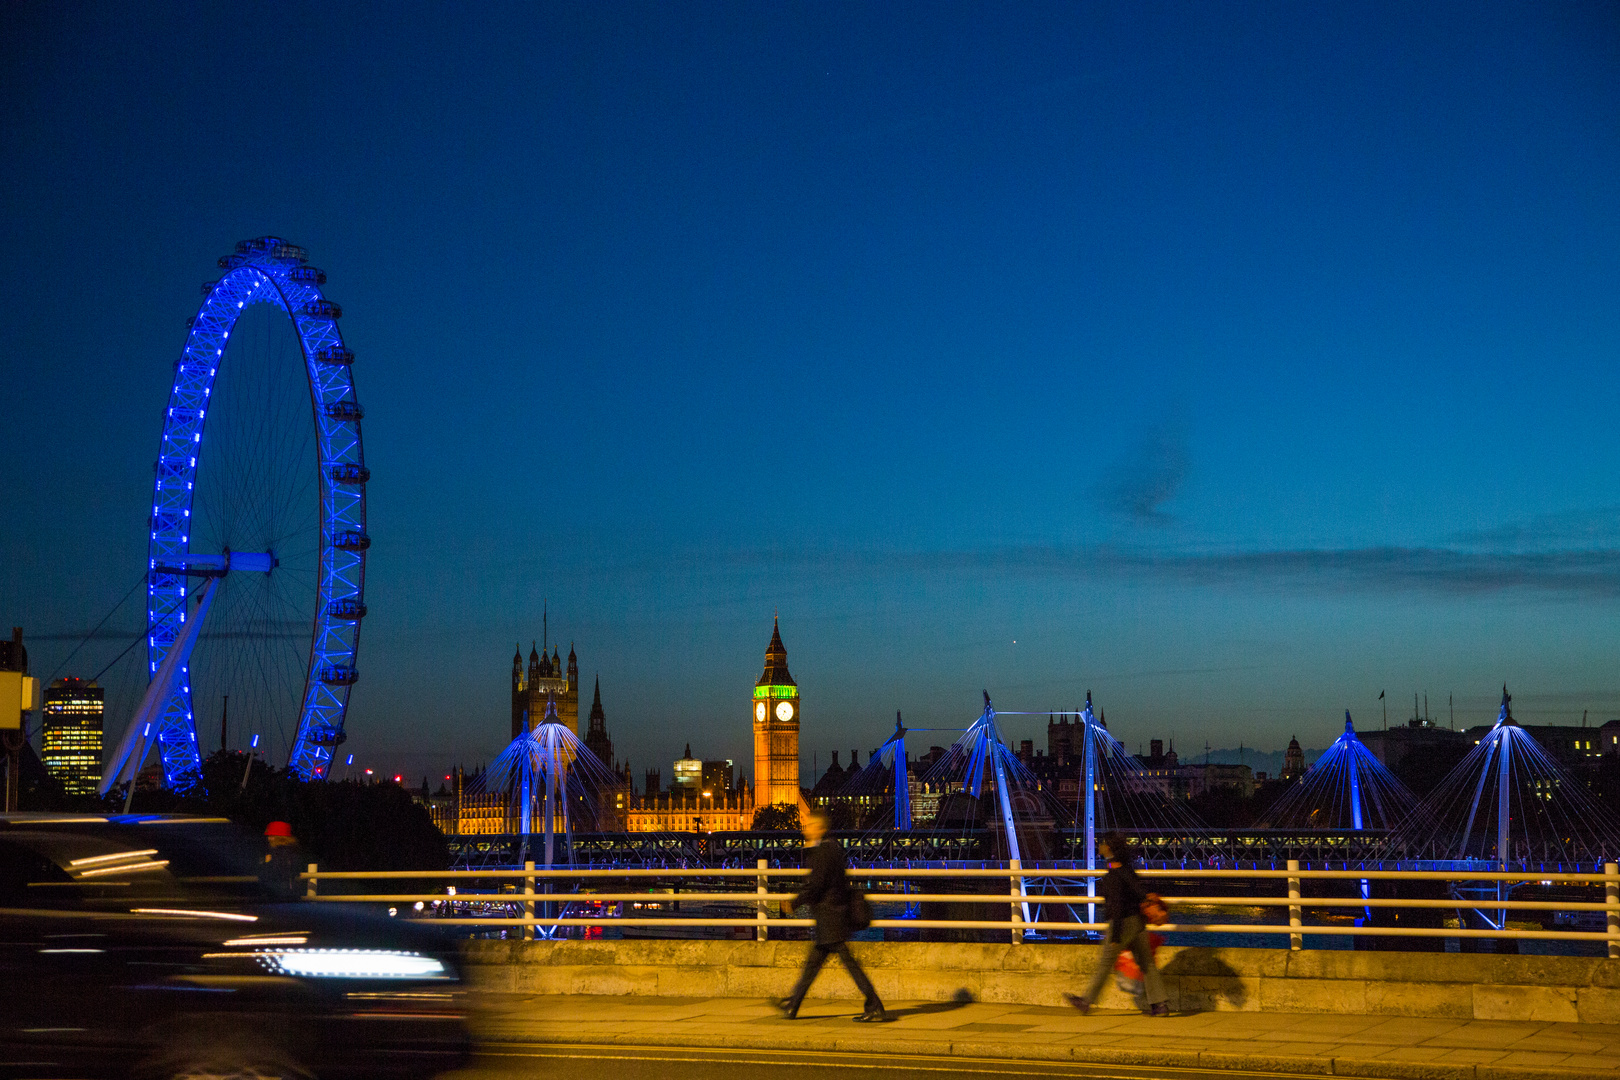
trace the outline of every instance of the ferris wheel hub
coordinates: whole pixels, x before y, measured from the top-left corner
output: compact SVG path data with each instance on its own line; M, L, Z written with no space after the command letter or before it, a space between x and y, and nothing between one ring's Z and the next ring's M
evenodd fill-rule
M173 566L161 566L156 569L161 573L177 573L195 577L224 577L231 571L261 572L268 574L280 563L273 552L257 553L233 552L228 550L222 554L188 553L172 558Z

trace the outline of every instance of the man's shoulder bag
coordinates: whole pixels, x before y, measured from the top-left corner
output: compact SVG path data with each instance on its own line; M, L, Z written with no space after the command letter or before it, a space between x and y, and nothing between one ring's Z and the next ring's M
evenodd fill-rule
M849 929L853 932L861 931L870 927L873 917L871 904L863 893L857 890L851 890L847 910Z

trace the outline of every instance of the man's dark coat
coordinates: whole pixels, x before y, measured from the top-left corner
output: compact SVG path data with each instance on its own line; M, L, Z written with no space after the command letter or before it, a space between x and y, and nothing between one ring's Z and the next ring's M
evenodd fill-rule
M807 861L811 873L797 893L794 905L807 904L811 907L816 926L816 942L820 945L835 945L848 941L852 936L848 916L851 893L847 882L845 857L840 842L829 836L809 850Z

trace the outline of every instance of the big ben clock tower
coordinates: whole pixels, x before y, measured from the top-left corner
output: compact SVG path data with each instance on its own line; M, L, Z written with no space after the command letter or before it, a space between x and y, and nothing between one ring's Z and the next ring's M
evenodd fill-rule
M773 804L799 805L801 798L799 778L799 691L788 670L785 651L777 624L765 655L765 668L753 691L755 806L762 809Z

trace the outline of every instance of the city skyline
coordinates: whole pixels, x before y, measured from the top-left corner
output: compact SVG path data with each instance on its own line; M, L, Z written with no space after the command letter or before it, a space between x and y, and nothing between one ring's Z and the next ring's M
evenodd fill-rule
M1412 692L1455 701L1458 728L1491 721L1505 681L1526 724L1620 718L1620 452L1609 435L1620 388L1620 66L1613 6L1434 5L1319 9L1028 5L1013 9L782 5L763 10L492 6L472 21L406 3L386 30L359 10L143 12L6 9L3 285L16 310L1 332L0 450L14 469L0 551L0 614L24 628L36 677L104 677L107 744L115 745L141 686L140 662L113 660L143 629L139 605L127 605L63 668L71 651L143 574L160 415L201 283L237 240L273 233L305 246L343 308L371 471L365 631L342 752L411 778L494 757L509 731L500 681L544 617L601 693L616 753L636 767L667 766L687 740L702 756L752 760L744 693L757 676L762 625L777 611L810 706L800 758L881 744L897 708L915 728L965 728L988 689L1014 739L1092 693L1126 746L1173 736L1179 746L1327 746L1349 709L1363 729L1405 717Z

